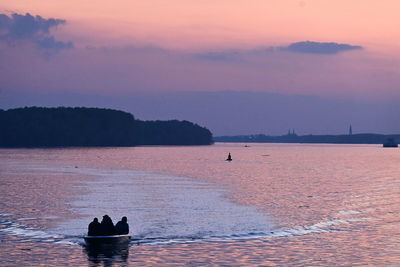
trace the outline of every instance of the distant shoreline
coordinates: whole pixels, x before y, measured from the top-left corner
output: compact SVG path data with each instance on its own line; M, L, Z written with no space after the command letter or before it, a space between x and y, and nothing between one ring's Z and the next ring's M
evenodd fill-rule
M291 134L279 136L268 136L263 134L251 135L227 136L220 136L214 137L214 142L221 142L244 143L295 143L318 144L381 144L385 143L388 139L392 138L396 143L400 143L400 134L392 134L388 135L380 134L372 134L366 133L364 134L338 135L299 135Z

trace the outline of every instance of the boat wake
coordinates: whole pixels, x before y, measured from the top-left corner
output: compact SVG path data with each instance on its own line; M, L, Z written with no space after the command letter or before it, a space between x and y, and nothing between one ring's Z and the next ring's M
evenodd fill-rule
M76 218L65 221L55 228L54 231L69 234L74 234L82 231L82 225L87 225L95 216L99 218L106 213L115 220L127 215L132 232L139 234L140 238L179 237L186 237L195 238L207 236L229 236L236 233L243 234L251 232L268 232L276 226L271 217L260 212L254 207L234 203L225 197L229 192L225 189L213 184L194 180L189 178L143 171L123 170L86 169L70 170L96 176L96 179L83 181L80 185L80 191L87 192L69 204L72 212L80 215Z
M23 224L11 221L6 218L12 215L10 214L0 214L0 235L5 235L18 237L21 239L29 240L33 240L36 242L56 242L64 240L65 236L58 234L49 233L42 230L36 229Z
M352 211L347 211L337 214L336 218L323 221L311 225L291 227L286 229L276 226L272 218L258 211L255 207L240 205L230 201L224 196L228 194L226 189L221 188L216 185L198 181L188 178L150 172L129 170L117 170L74 168L48 168L42 171L63 172L91 175L97 179L83 180L79 186L82 191L87 192L78 199L70 203L71 211L80 215L75 219L66 220L55 228L47 231L40 229L36 229L25 225L36 218L15 218L10 214L0 214L0 235L9 235L20 238L34 240L38 242L53 242L61 244L84 244L83 238L86 226L95 216L99 217L106 214L118 220L121 216L127 216L133 233L132 245L151 245L208 242L232 242L236 240L256 239L266 241L276 238L280 238L340 231L351 229L351 225L366 219L359 216Z
M268 242L277 238L288 238L297 236L319 234L346 231L351 231L351 226L354 223L370 220L369 218L354 218L350 219L339 219L323 221L309 226L301 226L285 229L279 229L269 232L252 232L244 234L222 235L204 235L182 236L147 237L144 235L136 235L131 240L130 245L157 245L180 244L196 243L217 242L234 242L244 240L256 240ZM12 215L3 216L5 215L0 213L0 236L3 235L13 236L22 240L44 243L54 243L64 245L79 245L84 246L83 235L66 235L51 233L41 230L35 229L26 225L11 221L4 218ZM344 230L339 228L345 225L350 226Z
M148 238L144 237L140 238L133 238L131 243L139 245L153 245L172 244L193 243L216 242L231 242L243 240L250 240L255 239L263 241L272 240L278 238L301 236L305 235L320 234L334 232L341 232L350 230L340 230L339 227L342 226L369 220L368 218L359 218L355 219L346 219L348 220L339 219L328 221L324 221L308 226L298 226L291 228L283 229L279 229L269 232L253 232L245 234L236 234L224 236L192 236L186 237L176 236L157 238Z

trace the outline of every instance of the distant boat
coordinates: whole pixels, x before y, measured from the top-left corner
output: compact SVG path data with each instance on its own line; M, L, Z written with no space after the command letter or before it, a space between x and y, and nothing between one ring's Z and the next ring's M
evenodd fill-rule
M383 142L383 147L396 147L394 148L398 147L398 145L393 138L388 138L386 142L384 144Z
M232 158L230 153L229 152L228 157L226 160L227 161L232 161Z
M95 245L110 244L114 244L129 243L130 239L131 239L131 235L127 234L123 235L119 235L101 236L84 236L84 239L87 245Z

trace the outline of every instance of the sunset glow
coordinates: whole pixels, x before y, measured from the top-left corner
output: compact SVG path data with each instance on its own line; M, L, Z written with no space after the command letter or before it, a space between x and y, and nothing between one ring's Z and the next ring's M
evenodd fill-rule
M174 0L166 2L162 0L140 1L121 0L117 1L90 1L46 0L40 1L20 0L14 1L4 0L1 8L10 12L39 14L46 17L54 17L66 19L72 29L83 35L90 33L84 31L94 30L97 34L92 38L102 38L105 43L110 37L126 42L132 41L156 44L165 47L176 47L189 49L200 46L216 47L257 46L273 45L300 40L309 40L347 42L363 45L370 45L373 50L383 50L380 45L388 46L393 49L392 45L400 45L400 31L398 19L399 2L395 0L373 1L354 0L350 1L306 0L271 0L267 1L259 0L246 1L242 0L224 1L192 1Z
M400 30L397 13L400 8L400 2L396 0L370 1L287 0L217 1L206 0L200 1L172 0L130 1L126 0L110 1L45 0L41 1L5 0L0 5L4 22L0 32L0 52L2 57L0 81L3 87L3 105L10 107L21 104L19 94L26 96L26 103L37 104L28 94L42 93L47 95L62 93L112 96L123 98L146 94L159 95L180 92L226 92L230 91L275 93L287 95L306 95L345 100L392 102L400 97ZM51 100L52 105L60 105L60 100ZM59 22L53 25L50 19L55 19Z

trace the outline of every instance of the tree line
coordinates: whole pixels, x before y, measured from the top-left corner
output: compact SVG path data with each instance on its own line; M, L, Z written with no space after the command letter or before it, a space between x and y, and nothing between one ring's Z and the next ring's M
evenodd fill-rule
M207 129L191 122L174 120L166 121L143 121L135 119L132 114L118 110L95 108L87 108L81 107L77 108L65 107L52 108L36 107L26 107L0 111L0 147L57 147L80 146L84 147L153 145L208 145L213 142L211 132Z

